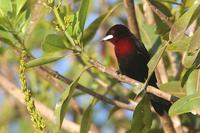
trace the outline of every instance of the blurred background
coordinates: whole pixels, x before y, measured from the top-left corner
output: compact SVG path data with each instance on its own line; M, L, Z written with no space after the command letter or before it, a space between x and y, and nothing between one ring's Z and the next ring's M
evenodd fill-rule
M25 45L28 50L34 57L39 58L50 53L45 51L44 44L53 42L57 43L55 40L47 38L49 34L54 34L63 36L59 28L52 11L47 5L45 0L26 0L22 10L32 15L26 19L34 20L26 28L26 32L22 32L21 37L26 38ZM105 20L98 28L89 39L84 42L84 50L87 54L100 62L106 66L117 69L116 59L114 53L112 44L106 44L101 40L111 25L122 23L121 24L127 25L127 14L122 3ZM140 31L141 39L152 57L164 41L168 39L170 29L151 9L148 5L146 0L135 0L136 14ZM25 106L8 93L0 86L0 133L17 133L34 132L30 117ZM96 132L109 133L123 133L130 129L133 112L123 109L118 108L100 101L92 108L92 124L91 129ZM124 83L120 83L111 77L94 69L84 73L79 80L80 84L89 88L96 92L103 94L109 98L118 100L127 103L127 99L134 97L135 93L130 90L138 88ZM45 80L36 70L31 68L26 71L28 87L32 92L33 97L41 102L53 110L58 102L63 91L67 86L60 82L64 88L56 88L53 84ZM160 74L160 83L166 83L169 81L179 81L174 83L180 87L180 81L186 70L181 61L186 50L184 47L174 44L165 52L160 65L165 68L164 73ZM19 78L19 57L9 44L0 37L0 73L20 89ZM65 49L63 52L65 57L57 61L47 64L51 68L68 78L74 80L85 67L85 61L78 57L71 50ZM73 97L69 104L65 118L76 123L80 124L84 112L91 102L93 97L79 90L75 90ZM153 5L163 12L173 22L188 10L193 4L195 0L152 0ZM86 30L97 18L103 14L107 13L114 7L122 1L120 0L91 0L85 25ZM184 129L184 131L193 133L198 132L200 125L200 119L191 114L181 115L179 121ZM194 70L188 79L185 88L177 88L180 90L171 93L177 96L182 97L189 94L193 94L197 90L190 88L200 82L198 78L200 74L199 70ZM80 0L63 0L60 12L68 14L69 16L79 9L80 5ZM152 130L148 132L163 132L159 120L153 113ZM187 32L192 34L199 25L199 20L192 23ZM52 133L54 125L51 121L45 120L48 129ZM180 39L177 44L185 42L185 39ZM4 1L0 0L1 5ZM68 132L63 129L62 132ZM0 25L4 23L0 21ZM198 85L196 89L200 89Z

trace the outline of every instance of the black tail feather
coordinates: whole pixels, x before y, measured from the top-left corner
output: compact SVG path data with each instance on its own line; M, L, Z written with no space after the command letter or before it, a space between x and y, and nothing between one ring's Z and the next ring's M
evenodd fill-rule
M150 95L150 100L153 107L156 112L161 116L163 116L165 112L168 113L169 109L172 104L168 101L152 94L148 94Z

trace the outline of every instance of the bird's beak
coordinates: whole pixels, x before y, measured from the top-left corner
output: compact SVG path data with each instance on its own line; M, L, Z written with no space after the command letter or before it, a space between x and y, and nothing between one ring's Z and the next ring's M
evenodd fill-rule
M106 36L101 40L106 41L113 38L113 35L108 35Z

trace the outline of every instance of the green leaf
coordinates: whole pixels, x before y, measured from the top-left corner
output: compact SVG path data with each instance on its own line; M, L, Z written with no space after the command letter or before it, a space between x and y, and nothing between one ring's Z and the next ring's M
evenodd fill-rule
M25 12L20 13L17 17L15 21L14 23L13 21L13 25L15 26L12 26L16 28L16 31L22 31L22 33L25 33L26 29L27 25L28 27L30 15L28 11L23 11Z
M198 27L198 28L194 34L191 41L190 45L188 49L188 52L191 53L195 52L199 50L200 50L200 27Z
M79 14L78 19L79 17L80 27L81 31L85 30L84 29L84 27L87 15L89 7L90 1L91 0L82 0L81 3L80 9L79 10Z
M74 16L74 18L72 26L72 35L78 37L79 33L80 35L81 31L80 27L81 29L80 25L80 21L78 21L78 14L77 12Z
M1 30L1 25L0 27L0 40L1 40L10 45L14 45L18 42L17 41L13 35L9 32L7 31Z
M62 58L63 58L63 56L57 55L48 55L44 56L40 58L34 59L30 61L27 63L26 62L26 67L29 68L38 66L50 63L58 60Z
M169 115L171 116L178 115L189 112L193 111L200 108L200 92L199 92L195 93L195 94L184 97L175 102L170 108L169 111Z
M182 89L181 82L179 81L171 81L169 82L164 84L160 84L159 87L160 89L171 94L175 96L180 97L186 96L186 91L183 87Z
M192 6L196 0L184 0L183 2L185 7L187 7L187 8Z
M152 122L153 116L152 118L152 114L150 108L150 104L148 96L147 95L143 97L143 98L138 105L137 105L133 115L131 126L131 132L138 133L146 133L150 130Z
M86 70L82 71L79 75L67 88L62 94L60 99L58 103L57 102L55 109L56 121L57 129L56 129L58 132L62 124L65 114L66 113L69 102L72 97L75 90L75 88L78 84L78 82L82 74L82 73Z
M83 115L83 117L81 121L80 133L88 133L90 128L92 119L93 107L95 105L91 104L90 104L86 110Z
M0 0L0 15L2 11L4 16L5 15L9 12L12 12L12 4L11 0Z
M191 68L193 65L198 56L199 52L195 52L197 53L186 53L183 58L182 65L183 63L184 67L189 68Z
M25 4L26 2L26 0L16 0L16 14L18 15L21 10Z
M194 69L194 67L193 69L192 67L188 69L184 74L181 82L181 86L183 87L188 79L189 76Z
M90 104L86 110L83 115L83 117L81 121L80 133L88 133L91 125L92 117L93 110L92 110L94 106L95 106L98 101L98 100L99 99L93 98Z
M48 34L42 44L42 49L46 52L54 52L61 51L66 49L67 43L64 41L64 37L60 36L62 35L55 34Z
M185 35L183 35L183 36L173 42L171 43L173 44L168 45L167 50L175 52L185 52L187 50L192 38Z
M136 10L138 23L140 31L142 42L143 42L145 46L148 50L152 48L152 46L153 46L157 45L158 35L155 34L155 26L150 26L147 24L146 23L146 19L145 21L143 13L138 7Z
M169 32L170 29L168 25L163 22L158 15L154 13L154 16L156 24L156 33L161 34L159 35L164 35L168 32ZM172 15L169 8L168 8L166 3L161 3L165 1L161 0L163 1L158 0L154 1L156 0L151 0L151 3L156 7L164 14L168 17L171 17Z
M194 19L194 15L193 17L194 14L197 16L197 14L195 14L195 12L199 10L200 8L200 2L198 1L196 1L194 5L185 13L174 23L169 34L170 41L172 41L172 42L178 39L179 39L179 37L183 36L186 29L191 22L191 19Z
M165 44L165 45L160 47L156 53L155 53L151 59L148 64L149 71L148 72L148 79L150 75L155 69L155 68L157 65L160 59L161 56L162 58L162 55L164 52L167 46L167 44Z
M10 26L8 22L8 19L4 17L0 17L0 29L4 30L9 31Z
M200 52L200 42L199 44L200 40L200 36L199 38L200 34L200 29L199 27L191 39L190 44L187 50L187 52L183 58L183 64L186 68L190 68L198 62L197 60Z
M120 3L116 5L112 8L106 13L102 15L97 18L90 24L88 28L84 30L83 38L84 44L88 43L94 36L100 26L101 25L105 22L106 18L107 20L109 16L121 5L123 4L121 3Z
M196 69L198 70L194 69L190 74L188 77L187 81L186 82L185 87L187 92L187 96L188 95L194 94L200 90L200 70Z

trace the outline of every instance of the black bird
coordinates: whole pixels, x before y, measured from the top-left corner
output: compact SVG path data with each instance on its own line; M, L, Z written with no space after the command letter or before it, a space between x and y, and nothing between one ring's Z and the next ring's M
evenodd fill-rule
M144 83L148 76L148 69L147 65L150 59L150 56L143 43L134 36L127 27L121 24L118 24L111 27L106 34L106 35L103 39L104 41L108 41L112 43L114 46L115 52L117 59L120 71L122 74L139 81ZM171 105L172 104L168 101L152 94L149 94L150 96L151 103L155 110L160 116L164 115L164 112L168 112L169 109ZM148 83L148 84L158 88L155 73L153 73Z

